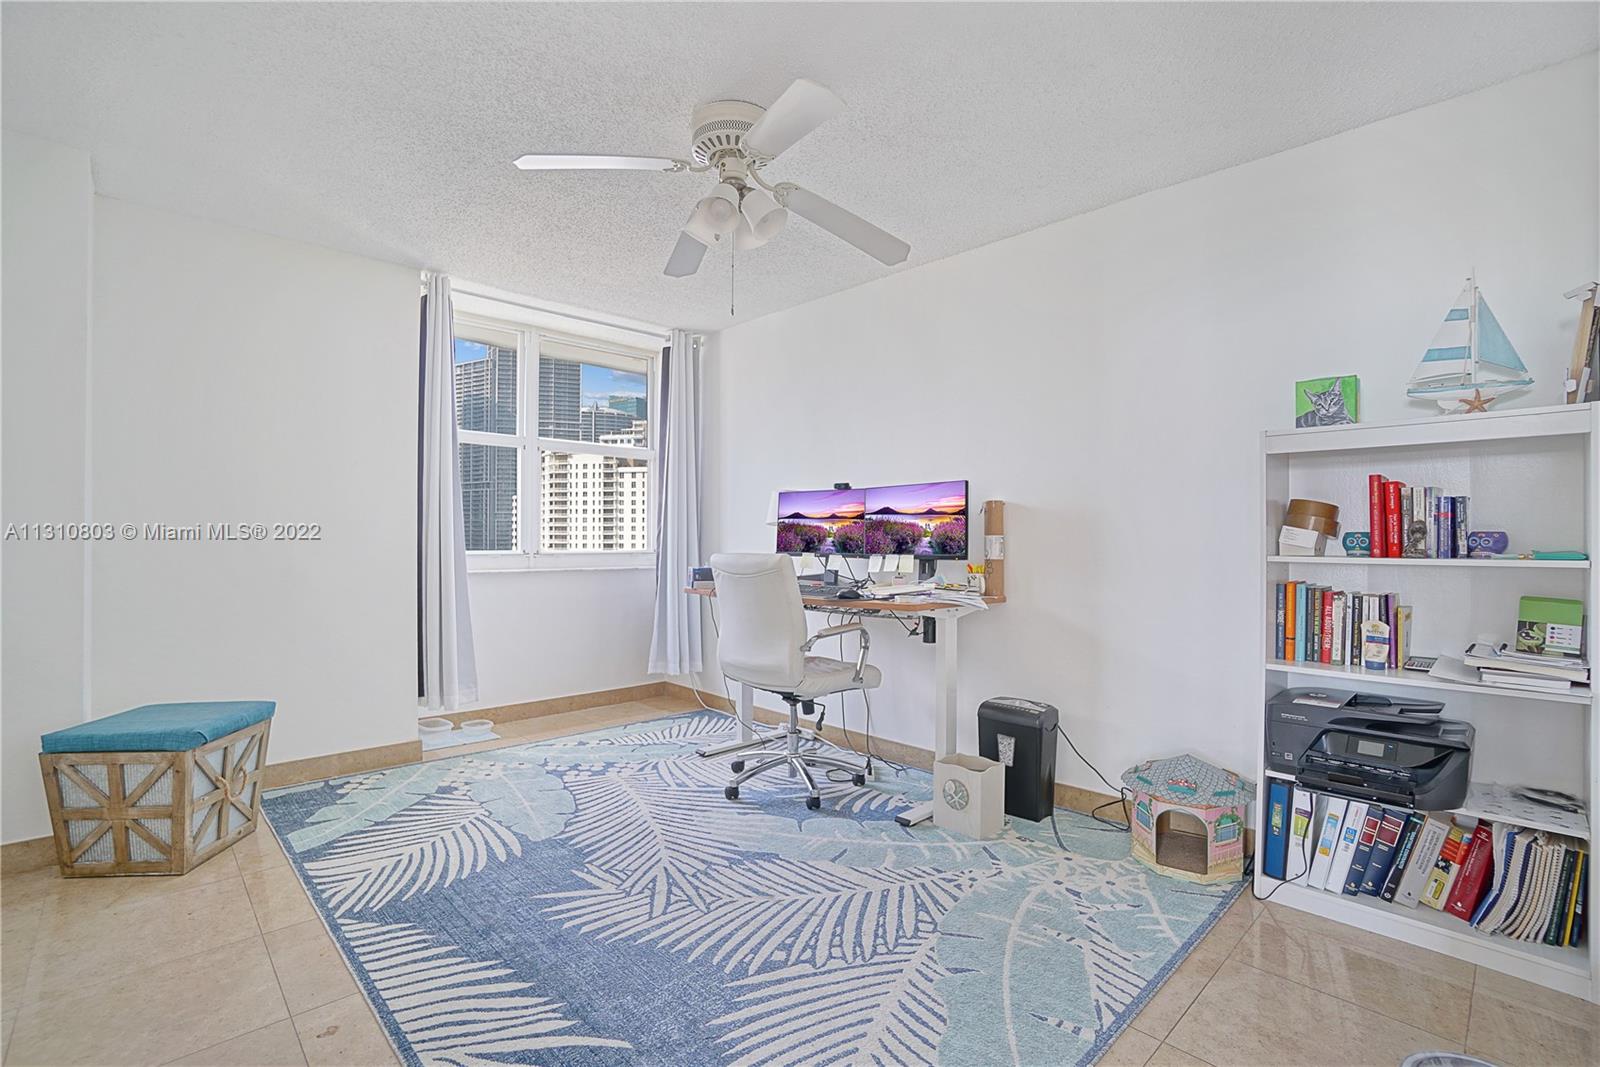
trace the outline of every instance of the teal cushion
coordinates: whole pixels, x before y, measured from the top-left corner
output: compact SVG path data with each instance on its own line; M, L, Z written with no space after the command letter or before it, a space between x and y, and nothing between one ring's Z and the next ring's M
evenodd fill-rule
M270 718L276 709L274 701L219 701L146 705L46 734L41 739L43 753L178 751L189 750Z

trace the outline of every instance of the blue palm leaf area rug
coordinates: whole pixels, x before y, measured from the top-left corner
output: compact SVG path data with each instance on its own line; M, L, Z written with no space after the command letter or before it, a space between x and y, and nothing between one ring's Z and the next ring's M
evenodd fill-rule
M1239 891L1162 878L1129 857L1128 838L1078 814L1061 813L1064 853L1048 827L1015 820L998 840L976 841L931 826L901 827L892 814L929 794L930 776L920 771L888 774L866 788L830 783L820 811L807 810L800 787L779 772L748 782L738 802L724 799L728 760L697 758L693 749L729 732L727 717L701 712L272 792L263 803L292 863L402 1059L411 1064L1065 1064L1093 1062Z

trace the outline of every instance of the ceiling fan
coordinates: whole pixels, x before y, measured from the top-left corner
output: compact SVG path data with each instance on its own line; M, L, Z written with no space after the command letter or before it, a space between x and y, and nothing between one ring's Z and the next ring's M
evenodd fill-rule
M770 162L844 108L843 102L824 86L799 78L768 108L737 99L713 101L697 108L692 116L692 160L663 157L610 155L528 154L513 161L522 170L633 170L699 174L715 170L719 183L694 206L663 271L671 278L696 273L708 248L730 235L737 251L759 247L783 229L790 210L889 266L905 262L911 246L841 207L791 182L769 183L760 172Z

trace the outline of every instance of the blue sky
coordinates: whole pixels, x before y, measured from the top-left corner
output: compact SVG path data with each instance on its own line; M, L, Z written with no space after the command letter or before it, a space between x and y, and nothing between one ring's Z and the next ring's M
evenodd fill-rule
M583 404L598 403L603 405L614 395L645 396L647 391L647 379L643 373L620 371L605 367L582 364L580 386ZM459 364L488 358L489 346L482 343L456 337L454 341L454 362Z

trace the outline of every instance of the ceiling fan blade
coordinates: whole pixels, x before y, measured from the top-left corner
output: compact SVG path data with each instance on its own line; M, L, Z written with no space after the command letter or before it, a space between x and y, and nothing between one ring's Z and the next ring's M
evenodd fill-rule
M707 246L685 231L680 233L663 273L670 277L685 277L696 273L707 250Z
M847 210L801 187L786 184L780 187L786 194L783 203L788 209L866 253L886 265L898 265L907 259L910 249L908 244Z
M742 140L743 145L750 153L768 158L776 157L826 121L838 115L845 106L842 100L825 87L805 79L798 79L790 85L745 134Z
M626 170L671 171L687 165L678 160L660 157L604 155L548 154L527 154L515 160L513 165L524 170Z

